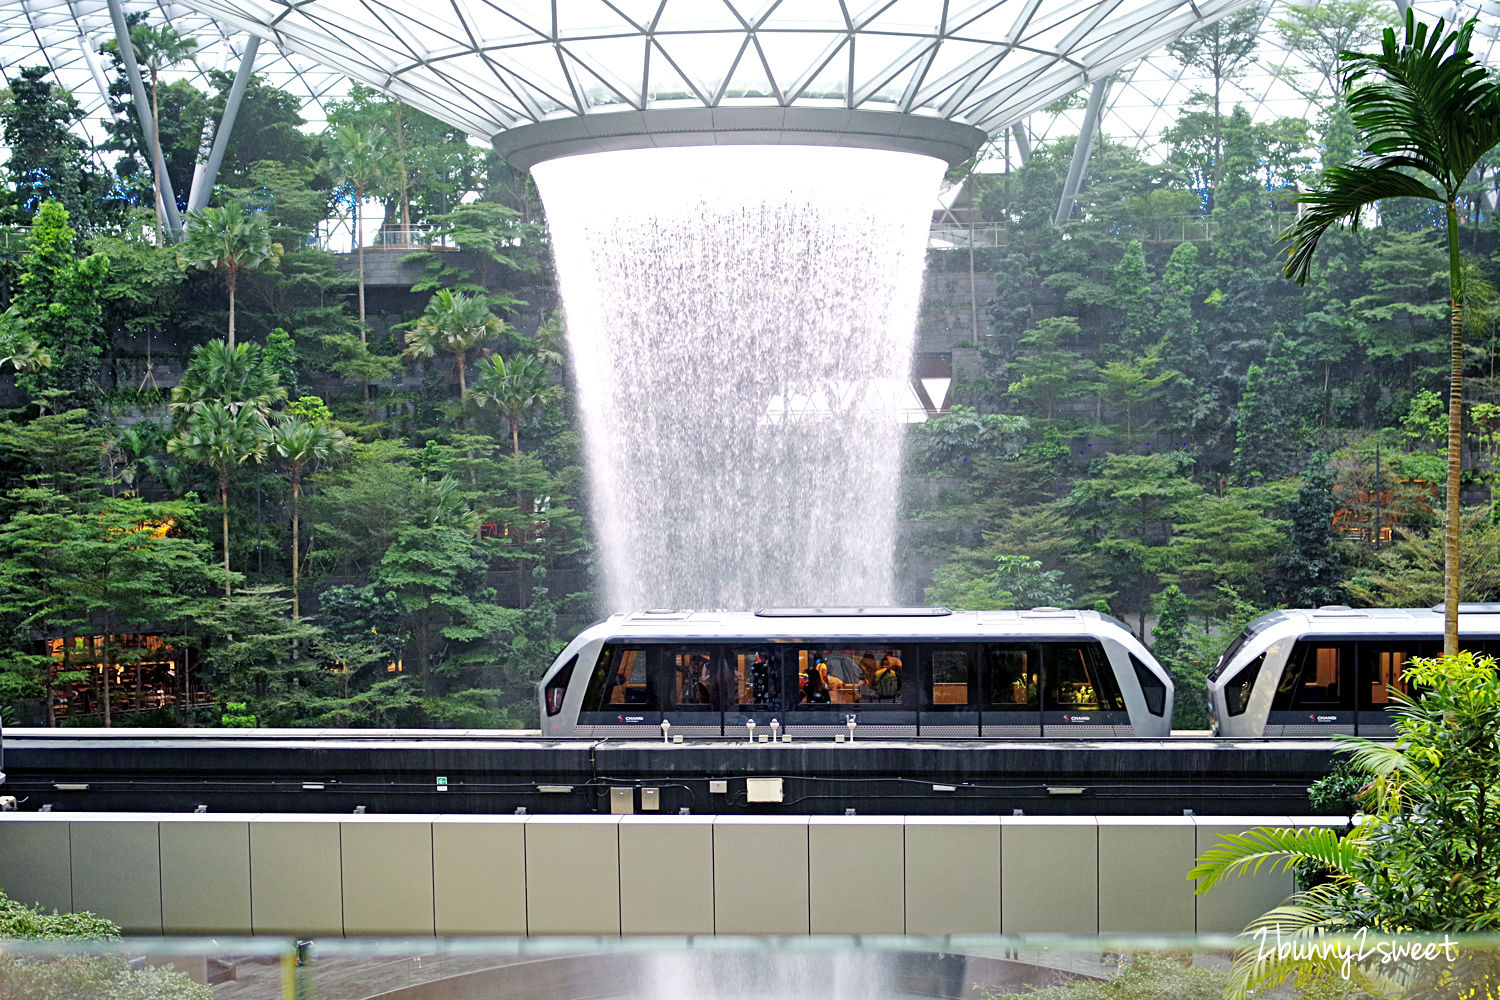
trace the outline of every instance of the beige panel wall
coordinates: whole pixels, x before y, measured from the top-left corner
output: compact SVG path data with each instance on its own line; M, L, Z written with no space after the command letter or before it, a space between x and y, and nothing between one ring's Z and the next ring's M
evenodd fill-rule
M1196 929L1198 933L1238 933L1254 918L1284 901L1294 889L1293 876L1288 872L1267 873L1264 869L1254 875L1242 875L1223 880L1207 892L1196 896ZM1284 827L1292 825L1288 817L1227 818L1223 817L1199 817L1195 825L1195 856L1219 844L1221 836L1239 834L1254 827Z
M618 816L528 816L525 828L528 929L531 935L565 934L620 935L620 889Z
M65 911L91 909L119 922L131 933L247 933L310 936L353 934L565 934L1044 933L1234 932L1292 891L1286 873L1232 879L1196 898L1184 874L1220 834L1261 826L1343 825L1343 818L845 817L508 816L424 817L53 815L0 813L0 887L19 900Z
M128 814L101 815L97 818L73 818L70 823L71 854L74 909L91 911L114 921L128 934L162 934L162 899L157 817L129 818Z
M767 816L720 816L714 823L715 923L718 934L805 934L809 932L808 862L809 836L809 817Z
M714 934L714 897L713 818L709 816L622 816L618 826L620 861L620 907L622 932L627 935L673 934Z
M274 819L259 817L250 826L253 933L306 937L343 935L342 875L339 821L330 817L280 816Z
M1002 931L1001 908L1001 885L1002 828L999 817L942 817L906 816L905 839L906 899L906 932L912 934L970 933L997 934Z
M1099 932L1104 933L1193 933L1195 924L1195 906L1192 883L1185 879L1195 856L1195 827L1193 817L1109 817L1098 818Z
M69 825L67 820L50 814L28 813L0 814L5 821L0 827L0 889L12 899L27 905L38 905L49 911L69 912L73 909Z
M513 816L439 816L432 825L435 930L437 935L526 935L525 817Z
M1057 933L1094 934L1098 932L1098 894L1097 871L1098 831L1096 817L1011 817L1001 817L1003 847L1001 865L1002 920L1004 933Z
M343 912L344 936L430 936L434 934L434 885L432 839L432 826L435 816L361 816L340 823Z
M159 825L163 932L169 935L222 934L245 934L251 927L250 850L250 818L193 814L161 818Z
M905 932L905 862L903 817L846 817L812 816L809 826L809 926L811 933L901 934Z

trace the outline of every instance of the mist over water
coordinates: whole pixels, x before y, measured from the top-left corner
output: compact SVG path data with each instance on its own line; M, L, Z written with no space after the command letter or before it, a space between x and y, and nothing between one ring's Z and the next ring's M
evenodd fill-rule
M716 146L594 153L545 162L533 168L549 216L585 439L608 609L661 607L748 608L765 605L891 603L894 549L900 502L901 431L931 207L944 165L934 158L875 150L788 146Z

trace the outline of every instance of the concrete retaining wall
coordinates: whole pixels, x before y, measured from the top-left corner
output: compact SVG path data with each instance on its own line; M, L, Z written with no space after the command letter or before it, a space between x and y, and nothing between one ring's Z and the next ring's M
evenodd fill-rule
M928 933L1233 933L1291 892L1289 875L1243 877L1196 897L1184 874L1219 835L1261 826L1342 823L1322 817L864 817L572 815L525 816L46 813L0 813L0 888L14 899L64 911L89 909L118 922L128 934L353 936Z

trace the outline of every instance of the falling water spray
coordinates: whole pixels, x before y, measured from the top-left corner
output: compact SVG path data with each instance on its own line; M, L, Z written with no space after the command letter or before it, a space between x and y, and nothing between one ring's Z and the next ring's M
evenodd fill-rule
M944 164L922 155L865 149L768 145L660 148L586 154L547 161L533 168L549 216L585 440L606 601L611 610L646 607L748 608L763 605L888 604L892 599L894 542L900 513L902 429L930 211Z

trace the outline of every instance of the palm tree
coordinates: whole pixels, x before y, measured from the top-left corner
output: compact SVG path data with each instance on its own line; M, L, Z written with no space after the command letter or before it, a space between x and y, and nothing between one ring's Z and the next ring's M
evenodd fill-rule
M367 193L385 183L390 170L391 157L387 144L388 136L384 129L377 127L361 129L348 125L341 125L332 133L330 147L322 168L338 183L350 185L354 190L353 217L353 241L358 265L358 309L360 342L366 343L366 311L364 258L361 228L361 207Z
M219 272L224 277L229 295L228 346L235 347L235 300L238 276L276 263L282 255L282 247L271 240L268 216L263 212L246 212L236 206L221 207L209 206L188 216L184 239L178 250L177 260L180 267Z
M293 607L294 619L300 619L300 515L299 504L303 478L313 464L338 457L348 448L348 441L343 433L322 423L316 423L293 415L272 428L270 437L271 447L280 458L288 473L292 489L292 539L291 554Z
M231 591L229 572L229 518L227 504L230 470L251 457L258 461L263 457L268 429L265 417L249 406L234 409L219 400L206 403L192 412L183 431L169 441L167 448L169 454L211 466L216 474L221 509L224 581L224 592L227 597Z
M491 313L485 301L477 296L469 296L445 289L436 292L419 318L409 324L403 356L409 358L430 358L441 352L455 354L460 385L460 400L467 396L466 371L468 352L483 342L499 338L507 331L503 321Z
M160 146L159 76L162 71L186 60L191 60L198 46L197 40L180 34L167 23L158 27L144 23L130 27L130 40L138 65L149 73L152 123L152 135L150 139L154 161L159 160L157 170L165 171L165 158ZM161 182L158 177L155 182L158 198L164 200Z
M519 454L518 431L520 421L534 411L553 403L561 396L562 388L552 383L549 368L541 359L522 355L508 362L498 355L481 360L472 399L477 407L496 409L508 422L515 454Z
M1284 274L1304 285L1320 237L1334 224L1357 228L1362 213L1383 199L1412 196L1444 205L1448 243L1451 327L1444 587L1446 620L1444 650L1448 656L1458 652L1459 555L1464 290L1457 205L1460 188L1480 159L1500 142L1500 85L1470 53L1470 39L1476 23L1472 20L1445 36L1443 20L1431 31L1407 10L1404 41L1398 45L1394 28L1386 28L1379 54L1342 53L1344 87L1351 119L1365 139L1365 152L1345 164L1326 167L1319 187L1296 199L1303 207L1301 217L1280 238L1290 244Z
M208 403L220 403L234 412L247 407L266 419L275 405L286 398L286 391L265 358L263 348L254 342L230 346L227 342L211 341L195 347L181 382L172 391L169 407L175 419L185 419Z

